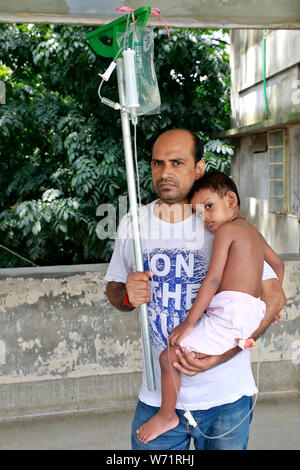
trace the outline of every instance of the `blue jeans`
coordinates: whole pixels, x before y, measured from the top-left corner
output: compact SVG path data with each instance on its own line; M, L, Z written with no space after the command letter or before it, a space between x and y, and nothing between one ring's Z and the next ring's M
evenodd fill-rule
M222 438L213 439L205 438L201 432L208 436L218 436L228 431L238 424L249 412L252 406L252 397L244 396L233 403L223 405L200 411L192 411L192 414L198 425L196 428L190 426L184 416L185 411L181 410L175 410L180 420L178 426L162 434L153 440L145 444L140 441L136 435L136 431L141 425L152 417L160 408L150 406L140 401L138 403L132 425L131 441L133 450L189 450L191 438L193 438L195 449L200 450L246 450L249 436L249 426L252 419L252 411L249 415L236 429Z

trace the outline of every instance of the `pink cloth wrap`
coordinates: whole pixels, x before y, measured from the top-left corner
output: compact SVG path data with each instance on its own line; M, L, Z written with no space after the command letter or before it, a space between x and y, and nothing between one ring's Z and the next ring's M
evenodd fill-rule
M266 305L261 299L242 292L232 291L224 291L215 295L212 299L205 312L197 323L193 331L181 341L180 345L185 347L189 351L195 351L210 355L221 354L237 345L236 338L243 339L247 339L258 327L265 313Z

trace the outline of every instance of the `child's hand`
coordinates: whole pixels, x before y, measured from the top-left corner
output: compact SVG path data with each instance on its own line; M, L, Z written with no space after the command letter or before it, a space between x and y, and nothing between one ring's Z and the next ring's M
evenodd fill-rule
M190 333L193 331L194 327L195 326L185 321L173 329L172 333L170 334L168 338L169 340L169 344L173 346L179 346L184 337L185 337Z
M271 324L271 325L275 325L276 324L282 320L282 318L281 314L283 313L283 308L275 317Z

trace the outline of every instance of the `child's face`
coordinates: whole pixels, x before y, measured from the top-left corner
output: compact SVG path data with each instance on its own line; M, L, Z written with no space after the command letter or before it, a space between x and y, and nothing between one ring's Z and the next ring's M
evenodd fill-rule
M230 221L234 214L234 211L230 204L230 200L226 195L223 197L219 196L219 194L209 189L201 189L193 195L189 203L192 204L193 211L198 213L198 214L202 215L206 228L214 233L223 223ZM198 206L201 205L201 208Z

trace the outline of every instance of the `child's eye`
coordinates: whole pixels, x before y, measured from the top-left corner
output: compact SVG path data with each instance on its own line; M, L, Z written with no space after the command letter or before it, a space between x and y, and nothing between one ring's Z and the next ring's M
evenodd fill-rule
M205 209L207 210L212 209L210 208L214 205L211 203L205 205Z

